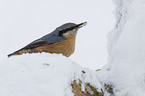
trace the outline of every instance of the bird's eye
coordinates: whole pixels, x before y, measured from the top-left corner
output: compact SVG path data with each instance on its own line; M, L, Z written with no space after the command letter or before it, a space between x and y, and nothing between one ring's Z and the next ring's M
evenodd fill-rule
M60 36L64 35L62 34L65 33L72 30L76 28L76 26L72 26L64 29L60 29L59 32L59 36Z
M65 33L65 30L60 29L58 30L59 32L59 36L60 36L64 35L62 34Z

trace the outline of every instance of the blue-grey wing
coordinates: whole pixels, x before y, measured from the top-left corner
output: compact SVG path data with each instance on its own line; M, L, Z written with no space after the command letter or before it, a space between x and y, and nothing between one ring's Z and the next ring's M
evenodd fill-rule
M52 36L50 35L52 34L47 34L49 35L45 35L45 36L41 38L36 40L24 47L24 49L28 49L35 48L40 46L49 45L60 42L60 41L65 40L66 40L66 38L61 36L54 36L56 35Z
M24 49L30 49L34 48L48 44L46 41L42 40L37 40L35 41L34 41L23 48Z

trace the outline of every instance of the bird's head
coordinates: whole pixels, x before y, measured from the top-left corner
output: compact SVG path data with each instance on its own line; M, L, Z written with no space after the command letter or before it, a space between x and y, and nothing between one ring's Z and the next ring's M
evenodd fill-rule
M64 24L57 28L58 32L59 30L59 35L62 36L66 36L64 37L68 38L72 36L75 36L79 28L80 28L86 25L87 23L88 22L84 22L79 24L72 23L68 23Z

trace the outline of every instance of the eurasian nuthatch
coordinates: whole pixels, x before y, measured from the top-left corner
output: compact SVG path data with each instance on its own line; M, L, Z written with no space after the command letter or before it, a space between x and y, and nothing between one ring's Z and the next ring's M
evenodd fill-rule
M55 53L59 54L61 53L67 57L71 55L74 51L75 47L75 42L76 34L78 30L78 29L87 24L87 22L85 22L78 24L72 23L68 23L64 24L57 28L51 33L44 36L39 39L36 40L19 50L14 52L14 53L8 55L8 57L12 56L13 55L20 55L24 53L36 53L41 52L39 53L44 52Z

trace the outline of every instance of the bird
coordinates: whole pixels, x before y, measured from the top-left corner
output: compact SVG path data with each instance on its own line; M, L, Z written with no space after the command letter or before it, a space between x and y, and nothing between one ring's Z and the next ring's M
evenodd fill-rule
M84 22L79 24L71 23L66 23L58 27L52 32L40 38L35 40L24 47L10 54L8 54L8 58L9 57L16 55L22 55L24 53L42 53L40 52L52 53L61 54L67 57L68 57L72 54L74 53L75 47L75 42L76 36L78 29L86 25L87 23L88 22Z

